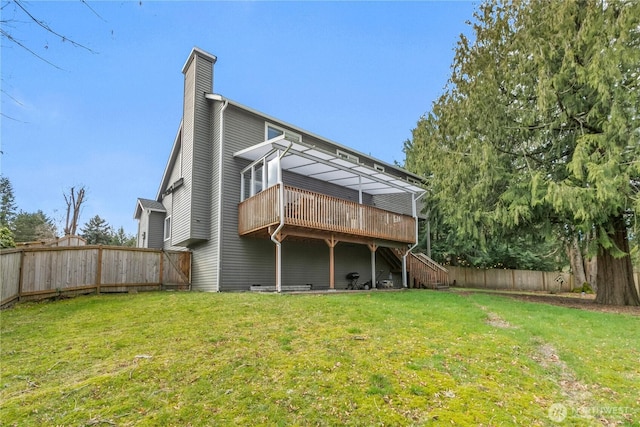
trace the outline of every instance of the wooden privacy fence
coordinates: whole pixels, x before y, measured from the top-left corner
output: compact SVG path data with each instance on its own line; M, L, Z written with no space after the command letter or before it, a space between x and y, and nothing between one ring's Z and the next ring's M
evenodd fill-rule
M575 284L572 273L560 272L551 272L520 270L492 269L485 269L454 267L448 266L449 280L453 286L475 288L483 288L497 290L540 291L556 291L569 292L575 287L581 287L581 284ZM640 273L636 272L634 274L637 289L640 283Z
M161 289L169 286L187 289L190 283L191 253L184 251L167 251L137 248L101 246L23 248L4 250L0 253L0 306L4 306L16 300L45 298L58 295L88 293L126 292L130 290Z

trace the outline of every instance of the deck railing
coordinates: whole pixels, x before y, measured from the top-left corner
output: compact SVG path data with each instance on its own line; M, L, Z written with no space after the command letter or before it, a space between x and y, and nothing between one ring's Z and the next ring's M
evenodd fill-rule
M436 288L449 285L449 274L448 270L423 253L413 253L409 252L407 255L407 267L409 279L409 287L416 288ZM400 249L393 248L392 251L398 259L402 259L404 253Z
M410 253L407 259L407 268L410 273L411 282L408 286L422 288L422 287L431 288L436 288L436 287L449 284L448 274L448 270L443 267L424 254L420 253Z
M240 235L250 234L280 222L279 215L279 186L275 185L241 202L239 208L238 231Z
M411 216L400 214L318 193L292 187L284 186L284 203L285 225L307 228L313 230L318 230L407 243L415 243L415 219ZM243 235L252 233L264 228L280 223L279 210L279 187L276 185L240 203L239 208L239 234Z

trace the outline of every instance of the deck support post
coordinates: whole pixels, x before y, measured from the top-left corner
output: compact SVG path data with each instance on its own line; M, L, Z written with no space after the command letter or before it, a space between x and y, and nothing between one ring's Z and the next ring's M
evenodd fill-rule
M379 246L374 243L370 244L368 244L371 254L371 289L375 289L376 287L376 275L375 273L376 269L375 254L378 247Z
M325 241L329 247L330 264L329 269L329 288L334 291L335 287L335 267L334 248L338 242L332 234L330 239L325 239Z

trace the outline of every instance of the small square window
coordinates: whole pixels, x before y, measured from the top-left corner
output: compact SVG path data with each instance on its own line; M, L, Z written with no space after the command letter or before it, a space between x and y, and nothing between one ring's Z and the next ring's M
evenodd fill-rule
M165 218L164 225L164 239L165 241L170 239L171 237L171 216L169 216Z

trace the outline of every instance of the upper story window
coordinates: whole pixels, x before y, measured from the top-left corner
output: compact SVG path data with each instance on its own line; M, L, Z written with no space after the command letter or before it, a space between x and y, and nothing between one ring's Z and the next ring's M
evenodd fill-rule
M349 161L356 163L359 163L359 159L358 157L351 154L338 149L337 152L338 157L342 158Z
M165 241L170 239L171 237L171 216L169 216L165 218L164 225L164 239Z
M247 167L241 172L241 201L254 196L270 187L275 185L282 181L279 153L274 153L268 159L267 157L257 160Z
M272 139L282 135L284 135L286 139L297 142L303 141L301 135L272 124L266 122L265 127L266 140Z

